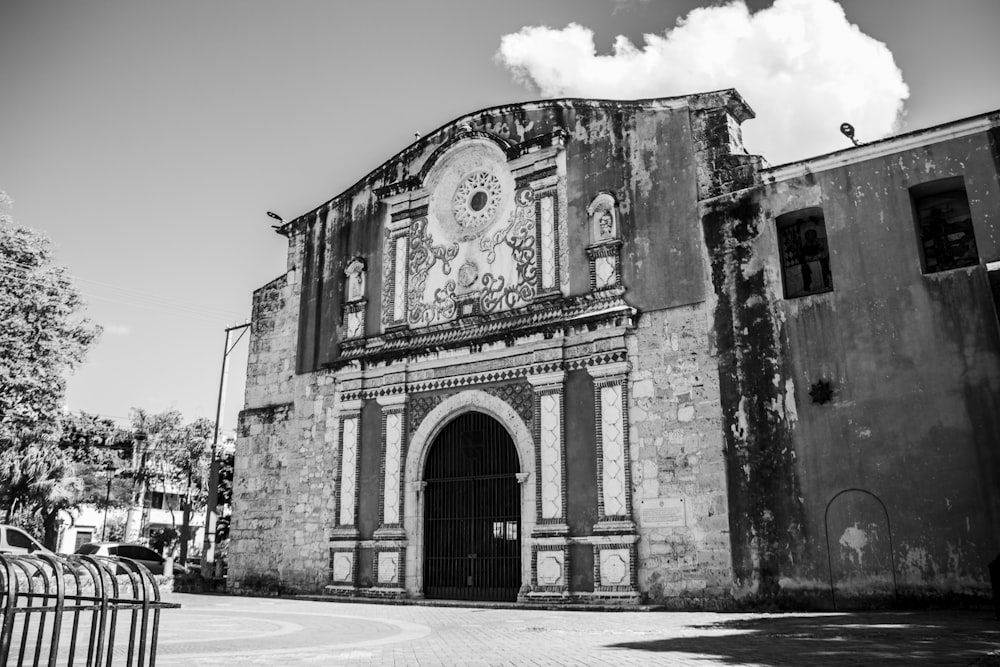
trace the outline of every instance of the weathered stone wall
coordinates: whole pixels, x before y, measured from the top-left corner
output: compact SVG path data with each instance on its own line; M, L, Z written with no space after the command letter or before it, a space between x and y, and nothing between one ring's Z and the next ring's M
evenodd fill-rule
M717 358L710 335L712 313L705 303L644 313L633 336L629 336L629 354L632 365L630 396L630 437L635 513L639 531L639 586L650 601L681 607L702 607L720 604L729 594L732 581L730 554L728 507Z
M756 245L768 223L750 190L718 198L706 204L703 219L716 297L713 326L719 355L719 372L727 469L734 594L739 599L773 599L781 594L781 582L792 565L800 562L804 543L801 494L796 463L797 452L790 433L795 417L794 387L786 363L779 298L771 289L767 256Z
M302 240L294 236L289 239L288 273L254 293L253 320L247 371L246 408L240 415L236 449L229 571L230 587L238 591L269 592L320 589L325 582L329 556L325 531L332 522L336 461L336 421L331 417L334 386L332 376L325 372L295 375Z

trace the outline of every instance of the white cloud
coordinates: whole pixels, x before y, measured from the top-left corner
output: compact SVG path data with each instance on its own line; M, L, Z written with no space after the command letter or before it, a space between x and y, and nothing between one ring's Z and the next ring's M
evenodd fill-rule
M127 336L131 334L132 330L130 326L122 324L108 323L102 324L103 333L113 336Z
M674 96L733 87L740 91L758 116L744 124L744 139L749 151L763 154L773 165L848 147L850 142L838 132L842 121L855 125L858 140L871 141L894 131L909 91L888 47L848 22L840 5L832 0L776 0L773 6L752 14L741 0L729 4L695 9L664 34L646 34L641 49L624 36L617 37L611 54L597 55L592 30L574 23L562 29L530 26L502 38L497 57L517 81L549 97L572 96L623 99Z

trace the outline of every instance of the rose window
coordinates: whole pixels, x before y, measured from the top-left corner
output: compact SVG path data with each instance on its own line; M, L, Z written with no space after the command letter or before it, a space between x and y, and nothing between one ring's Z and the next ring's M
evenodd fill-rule
M500 179L492 173L487 171L476 171L465 177L456 189L453 199L453 209L456 222L462 227L468 229L479 229L493 222L502 201L502 185Z

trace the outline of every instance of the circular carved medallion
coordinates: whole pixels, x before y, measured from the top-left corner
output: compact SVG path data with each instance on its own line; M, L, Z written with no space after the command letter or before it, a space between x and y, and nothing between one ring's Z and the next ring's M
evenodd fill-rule
M500 206L503 189L499 178L494 174L487 171L476 171L466 176L461 182L455 192L452 203L456 222L465 229L479 229L492 223Z
M479 270L477 265L470 260L467 260L459 269L457 278L458 284L461 288L468 289L474 285L479 275Z
M506 163L506 157L495 145L484 141L473 140L456 147L437 164L424 183L430 192L429 217L433 218L449 241L458 242L473 240L495 224L508 218L514 207L514 180Z

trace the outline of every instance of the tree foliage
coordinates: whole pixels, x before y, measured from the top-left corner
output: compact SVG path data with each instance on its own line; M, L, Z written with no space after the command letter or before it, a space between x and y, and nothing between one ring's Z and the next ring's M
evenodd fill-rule
M196 504L203 503L207 492L208 475L214 426L211 420L202 417L185 425L182 414L174 409L157 414L150 413L140 408L133 408L132 413L133 429L142 436L139 454L141 458L139 475L148 486L164 490L168 487L182 490L189 502Z
M185 506L191 509L204 504L207 495L211 448L214 425L212 421L202 418L185 424L181 413L175 410L154 414L142 409L132 409L132 427L140 438L136 453L137 459L136 474L141 487L149 491L160 490L167 499L173 525L162 529L151 535L151 546L161 552L171 551L178 540L186 535L182 519ZM179 496L181 501L172 500Z
M80 498L80 504L91 504L100 508L127 506L131 501L134 482L133 465L134 435L130 429L121 428L110 419L82 412L65 415L59 443L61 451L71 460L84 488Z
M217 504L218 519L216 535L218 545L229 539L231 520L234 475L235 459L235 451L221 451L219 455L219 474Z
M66 374L83 362L86 353L100 333L100 328L81 315L85 304L63 267L53 265L51 242L39 233L14 223L9 213L0 209L0 443L48 440L57 433L65 391ZM11 203L6 194L0 191L0 207L9 207Z
M74 475L72 461L58 445L67 373L79 366L100 332L100 328L81 315L85 304L64 269L53 264L51 242L37 232L15 224L9 212L11 200L0 190L0 499L9 520L16 513L39 517L44 527L46 546L54 546L57 512L77 502L83 488L82 481Z

